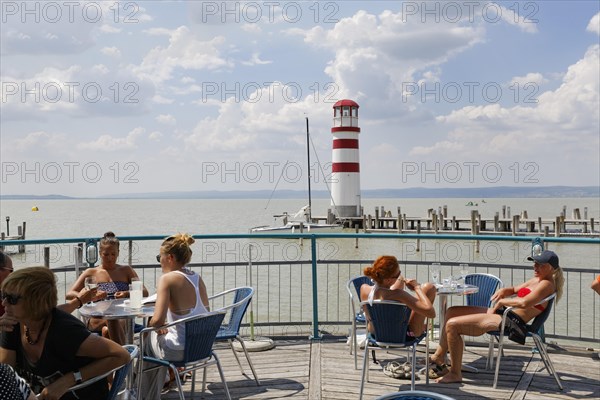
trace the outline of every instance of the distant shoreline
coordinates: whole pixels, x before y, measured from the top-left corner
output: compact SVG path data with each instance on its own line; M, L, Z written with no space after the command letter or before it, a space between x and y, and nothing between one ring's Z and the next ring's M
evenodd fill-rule
M420 188L361 190L361 198L471 198L475 199L494 198L591 198L600 197L600 186L546 186L542 187L496 187L474 188ZM256 191L200 191L176 192L134 193L84 197L76 197L53 194L49 195L0 195L0 200L97 200L102 199L106 200L119 199L270 199L291 199L308 198L307 191L285 190L273 192L269 190L258 190ZM312 191L312 197L316 199L329 198L329 192L322 190Z

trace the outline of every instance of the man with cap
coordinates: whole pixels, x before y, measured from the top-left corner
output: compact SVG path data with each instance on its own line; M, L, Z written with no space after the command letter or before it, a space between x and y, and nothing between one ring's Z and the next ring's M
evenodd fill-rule
M533 269L534 277L519 285L500 289L491 297L493 304L490 308L470 306L458 306L449 308L446 315L446 323L441 335L439 345L434 355L430 359L435 364L429 375L438 375L437 382L443 383L462 382L462 368L463 344L462 335L480 336L487 332L499 330L502 320L502 315L506 307L514 307L509 312L508 321L514 322L516 328L520 328L544 311L548 304L542 300L556 292L556 300L560 299L564 283L563 273L559 265L559 258L554 252L546 250L539 254L527 259L534 262ZM452 361L449 370L445 364L445 355L448 350Z

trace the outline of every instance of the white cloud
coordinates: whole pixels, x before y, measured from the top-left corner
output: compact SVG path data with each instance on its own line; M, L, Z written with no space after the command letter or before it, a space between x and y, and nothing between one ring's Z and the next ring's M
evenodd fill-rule
M518 105L511 107L503 107L498 104L483 106L471 106L456 110L447 115L438 117L439 123L452 129L450 135L455 143L463 145L454 148L456 157L476 154L481 157L492 155L496 157L515 157L535 154L542 155L545 160L554 164L556 160L564 160L569 154L570 162L597 165L599 141L600 119L598 111L600 107L600 45L594 45L589 48L583 58L569 67L560 86L556 90L544 92L538 96L538 104ZM440 147L447 147L447 141L442 140L429 147L414 147L410 153L423 154L434 152Z
M157 122L167 125L175 125L176 123L176 119L173 115L169 114L160 114L155 118Z
M103 135L93 142L81 143L77 145L77 148L84 150L89 150L110 152L115 151L133 149L137 148L136 140L140 138L145 131L145 128L138 127L129 132L125 138L114 137L110 135Z
M269 61L261 60L259 54L257 53L253 53L250 60L246 61L242 61L242 64L245 65L249 66L260 65L271 64L272 62L273 61Z
M121 29L116 27L117 26L107 24L103 24L100 28L100 31L104 33L112 34L121 33L122 31Z
M149 139L153 141L159 141L163 136L164 135L160 132L158 131L154 131L149 134Z
M222 57L220 49L225 43L225 37L219 36L205 42L200 40L184 25L174 30L156 29L149 30L151 34L169 35L169 43L168 47L157 46L148 52L140 65L132 68L137 74L158 83L171 79L173 71L179 68L187 70L213 70L232 66L231 62Z
M591 19L586 29L587 31L595 33L599 35L600 35L600 12L593 17Z
M436 142L434 146L429 147L421 146L417 146L411 149L408 155L415 156L436 154L439 152L453 152L460 151L464 149L464 144L455 142L447 141Z
M157 104L173 104L175 100L171 99L170 99L160 95L156 95L152 97L152 102L153 102Z
M537 23L539 22L535 17L537 12L532 4L523 3L525 4L516 10L512 8L510 9L500 6L496 4L495 7L498 7L498 14L501 15L502 20L511 25L516 26L524 32L529 33L538 33ZM494 19L493 15L486 18ZM527 18L530 14L533 18ZM520 11L521 15L516 11ZM518 5L520 3L514 3Z
M432 77L439 66L460 53L478 44L483 42L484 30L476 24L462 26L455 23L423 24L419 19L407 19L399 12L385 11L378 15L369 14L365 11L359 11L351 17L341 19L332 29L327 30L319 26L303 31L296 29L290 32L294 34L303 33L305 42L315 47L328 49L334 52L334 59L329 62L324 71L340 89L339 98L349 97L359 101L364 100L374 109L384 110L392 106L391 100L401 95L404 83L417 81L415 74L423 69L425 76ZM397 111L397 104L393 104L395 114Z
M540 73L529 73L524 76L517 76L512 78L511 81L506 84L508 86L515 84L519 84L521 88L522 87L527 84L534 84L540 86L548 82L548 80Z
M242 25L241 29L245 32L254 34L258 34L262 32L262 28L257 24L248 24L250 23Z
M325 108L318 104L312 96L308 96L295 102L288 101L283 95L286 91L286 86L280 82L275 82L270 86L264 87L248 95L257 101L250 102L239 102L233 97L228 98L224 103L218 102L220 112L216 118L207 117L199 121L191 134L185 138L186 144L195 151L249 152L248 156L256 158L259 150L268 153L274 151L286 151L290 146L295 149L301 148L296 145L304 140L298 140L295 135L302 134L304 125L304 116L311 115L322 122L329 121L330 108Z
M112 57L113 57L117 58L121 56L121 52L118 48L113 46L114 47L104 47L100 50L102 54Z

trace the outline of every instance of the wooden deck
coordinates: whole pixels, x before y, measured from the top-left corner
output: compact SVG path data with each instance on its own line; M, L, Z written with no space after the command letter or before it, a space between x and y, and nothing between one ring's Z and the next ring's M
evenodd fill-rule
M325 339L313 342L301 339L297 340L276 340L277 348L264 352L254 352L250 354L261 383L258 387L251 378L251 372L242 353L238 353L248 377L242 374L230 349L218 347L216 352L221 360L231 395L233 399L282 399L287 398L317 400L322 399L341 400L358 399L361 371L354 369L353 359L343 339ZM564 399L600 399L600 363L597 352L551 352L550 356L565 388L560 392L552 376L548 374L538 354L533 353L529 347L507 349L502 360L498 389L492 389L493 372L485 370L487 348L475 346L466 349L464 362L479 369L479 373L464 373L462 384L441 385L431 381L428 387L425 383L425 377L420 375L415 389L438 392L457 399L529 400ZM365 399L373 399L380 395L401 390L410 390L410 380L399 380L385 376L380 365L370 362L370 381L365 386ZM209 367L204 399L226 399L216 367ZM383 352L378 350L377 357L384 365L387 361L398 359L405 362L406 351ZM200 398L202 374L197 374L195 398ZM178 399L176 390L163 395L161 399ZM423 361L424 346L419 348L417 363ZM191 382L187 382L185 398L190 399ZM363 353L359 351L359 364Z

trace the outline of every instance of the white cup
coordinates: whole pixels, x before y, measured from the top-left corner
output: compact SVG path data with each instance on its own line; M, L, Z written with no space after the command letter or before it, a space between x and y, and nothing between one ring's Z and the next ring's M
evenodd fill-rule
M143 294L141 289L142 285L140 281L132 281L132 284L130 286L130 298L129 307L131 308L138 309L142 307L142 300Z

